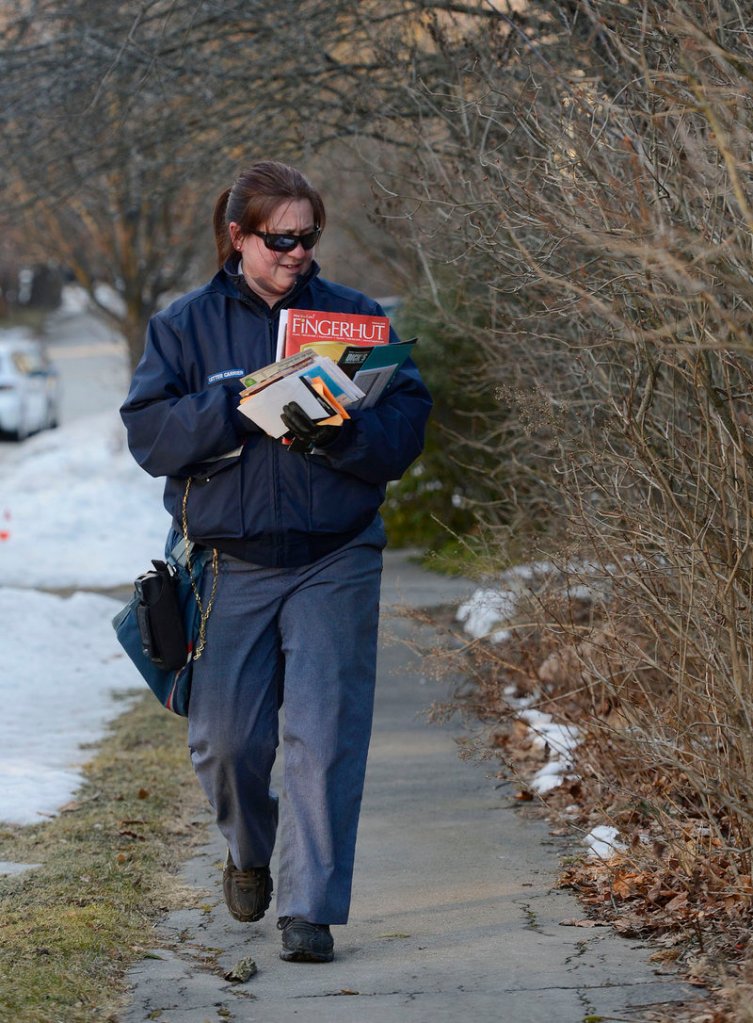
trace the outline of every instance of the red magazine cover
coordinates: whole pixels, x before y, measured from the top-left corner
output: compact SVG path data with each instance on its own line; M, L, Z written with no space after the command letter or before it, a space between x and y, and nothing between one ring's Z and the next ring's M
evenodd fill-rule
M388 344L390 337L390 322L388 316L379 316L294 309L287 309L280 313L276 359L280 359L298 353L303 345L315 343L320 344L338 344L343 346Z

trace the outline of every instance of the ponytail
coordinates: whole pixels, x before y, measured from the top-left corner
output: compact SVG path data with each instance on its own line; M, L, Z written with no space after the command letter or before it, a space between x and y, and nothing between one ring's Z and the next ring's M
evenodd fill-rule
M226 217L227 207L231 189L227 187L219 196L215 205L213 217L213 224L219 268L222 268L232 253L233 248Z

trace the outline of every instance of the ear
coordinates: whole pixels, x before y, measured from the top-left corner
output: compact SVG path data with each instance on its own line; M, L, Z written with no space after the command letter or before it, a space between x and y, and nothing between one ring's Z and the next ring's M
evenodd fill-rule
M239 224L232 222L229 225L229 231L232 244L237 251L241 250L244 236Z

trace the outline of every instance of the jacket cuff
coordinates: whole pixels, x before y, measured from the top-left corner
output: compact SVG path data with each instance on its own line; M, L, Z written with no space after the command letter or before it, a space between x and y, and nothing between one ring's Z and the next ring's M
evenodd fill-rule
M350 444L355 429L355 425L352 419L348 419L339 427L334 438L321 448L315 447L311 453L328 457L332 455L336 455Z

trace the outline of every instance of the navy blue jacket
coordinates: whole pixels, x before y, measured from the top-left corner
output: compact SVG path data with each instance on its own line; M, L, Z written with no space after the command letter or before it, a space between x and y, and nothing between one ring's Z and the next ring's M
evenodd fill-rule
M279 313L283 307L384 315L378 304L357 291L319 278L317 264L273 310L252 293L228 264L208 284L180 298L150 320L144 353L135 371L128 397L120 410L135 460L154 477L167 476L163 502L179 528L186 477L193 477L186 511L190 537L202 545L214 546L259 565L296 566L309 563L345 544L373 522L384 499L387 481L399 479L420 453L432 401L413 362L406 363L375 407L351 413L333 442L320 452L300 455L263 433L238 411L240 377L274 361Z

